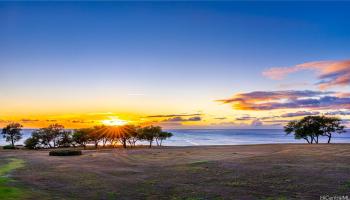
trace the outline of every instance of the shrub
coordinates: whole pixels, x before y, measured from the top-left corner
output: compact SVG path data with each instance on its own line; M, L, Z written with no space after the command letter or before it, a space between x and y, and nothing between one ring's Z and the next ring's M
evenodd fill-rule
M7 145L3 146L3 149L16 149L16 147L11 145Z
M26 139L24 143L26 148L30 149L34 149L38 147L39 143L39 142L38 138L34 137L29 137L31 138Z
M71 156L82 155L82 151L80 150L52 150L54 151L50 151L49 154L51 156Z

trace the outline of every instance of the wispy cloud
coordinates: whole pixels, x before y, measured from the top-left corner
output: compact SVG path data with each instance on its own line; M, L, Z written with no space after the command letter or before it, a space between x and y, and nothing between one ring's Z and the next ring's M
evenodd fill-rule
M59 120L51 119L47 119L46 122L57 122Z
M84 120L70 120L70 122L75 123L94 123L94 121L92 120L88 121Z
M158 115L154 115L146 116L146 118L161 118L176 117L183 117L196 116L200 116L203 114L197 113L193 114L174 114Z
M296 112L286 113L281 115L281 117L295 117L304 116L313 115L317 115L321 113L317 111L298 111Z
M25 123L29 123L36 122L40 121L37 119L21 119L20 122Z
M244 116L235 118L235 120L239 121L243 121L256 119L256 117L252 117L248 115L246 115Z
M330 112L326 112L325 115L350 115L350 111L332 111Z
M246 93L241 93L235 94L232 98L216 100L225 104L232 104L233 108L239 110L268 110L279 109L302 108L307 108L330 109L345 109L350 108L350 97L343 97L334 96L335 92L328 92L305 90L302 91L288 90L285 91L257 91Z
M175 117L163 120L163 122L181 122L196 121L201 121L202 119L201 117L197 116L195 117L186 118L180 117Z
M321 89L325 89L336 86L345 86L350 84L350 60L343 60L339 61L322 61L310 62L299 64L295 66L289 67L277 67L271 68L263 72L263 75L272 79L278 80L283 79L286 75L300 71L305 70L310 70L315 71L318 75L319 82L315 84L317 84Z
M226 117L217 117L213 119L220 120L224 120L228 118Z

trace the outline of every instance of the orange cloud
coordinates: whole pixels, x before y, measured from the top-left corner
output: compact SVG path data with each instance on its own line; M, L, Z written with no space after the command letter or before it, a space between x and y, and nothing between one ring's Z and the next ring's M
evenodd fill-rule
M303 70L311 70L316 71L318 75L318 79L321 81L316 84L322 89L325 89L336 86L344 86L350 84L350 60L343 60L341 61L323 61L309 62L301 64L291 67L277 67L271 68L263 72L262 74L267 77L276 80L280 80L289 74L297 72Z

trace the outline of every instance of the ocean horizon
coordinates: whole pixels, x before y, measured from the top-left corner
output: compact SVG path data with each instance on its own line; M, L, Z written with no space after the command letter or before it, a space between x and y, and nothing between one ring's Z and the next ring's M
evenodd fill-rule
M256 144L267 144L290 143L306 143L306 141L302 139L298 140L294 138L293 134L287 136L282 129L169 129L165 130L173 133L173 137L164 141L163 144L165 146L193 146L216 145L233 145ZM347 130L347 132L340 134L334 134L332 139L332 143L350 143L350 130ZM35 129L22 129L23 138L15 144L22 145L24 141L28 138ZM2 136L0 139L0 146L8 144ZM320 137L320 143L326 143L326 137ZM138 142L138 144L147 144L147 142ZM71 128L66 130L72 130Z

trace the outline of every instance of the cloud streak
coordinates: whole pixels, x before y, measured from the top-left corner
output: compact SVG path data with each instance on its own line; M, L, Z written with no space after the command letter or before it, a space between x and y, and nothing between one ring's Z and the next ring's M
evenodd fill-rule
M319 109L346 109L350 108L350 97L342 97L334 96L335 92L328 92L305 90L301 91L289 90L284 91L257 91L246 93L241 93L235 94L232 98L216 100L225 104L231 104L234 109L239 110L263 110L286 109L300 108Z
M154 115L146 116L146 118L161 118L176 117L186 117L197 116L201 116L202 114L197 113L195 114L176 114L160 115Z
M325 89L336 86L345 86L350 84L350 60L343 60L339 61L322 61L310 62L299 64L295 66L289 67L277 67L271 68L263 72L262 74L267 77L276 80L280 80L289 74L305 70L310 70L316 72L318 75L319 82L315 84L317 84L321 89Z
M29 123L36 122L40 121L37 119L21 119L20 122L25 123Z
M286 113L281 115L281 117L297 117L302 116L317 115L321 113L317 111L296 111L298 112Z
M175 117L163 120L163 122L183 122L196 121L200 121L202 120L201 117L195 116L197 117L192 117L185 119L187 118L179 117Z
M346 115L350 115L350 111L333 111L325 113L325 115L341 115L345 116Z

